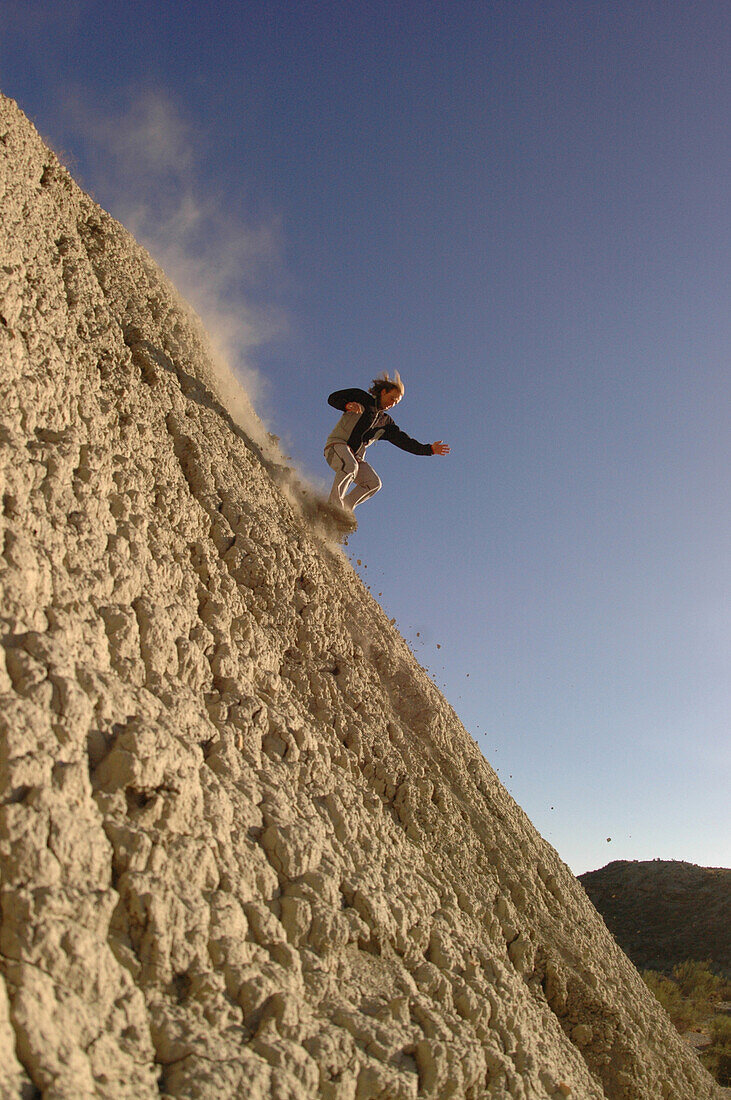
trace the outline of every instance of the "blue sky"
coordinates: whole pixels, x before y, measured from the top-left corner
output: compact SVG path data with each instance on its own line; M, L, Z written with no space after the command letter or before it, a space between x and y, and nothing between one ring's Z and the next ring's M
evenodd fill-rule
M615 859L678 859L729 866L730 569L729 438L731 75L731 9L727 2L401 2L105 3L83 0L63 4L6 2L0 48L0 89L17 100L87 189L144 241L222 339L268 424L307 475L326 484L322 444L332 422L327 393L398 368L408 389L395 418L416 439L451 443L449 458L420 459L380 443L371 454L385 489L362 508L350 551L360 570L530 818L577 874Z

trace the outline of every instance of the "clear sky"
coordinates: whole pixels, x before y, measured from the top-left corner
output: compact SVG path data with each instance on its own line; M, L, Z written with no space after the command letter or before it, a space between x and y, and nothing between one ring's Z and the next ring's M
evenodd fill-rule
M731 226L731 6L727 0L503 0L237 1L4 0L0 38L0 90L16 99L86 188L142 239L203 313L249 384L261 414L308 477L330 483L321 448L334 418L325 398L335 388L367 385L380 370L400 370L407 387L396 421L419 441L447 440L449 458L417 458L381 442L368 455L384 480L383 492L362 507L349 553L517 800L577 874L616 859L682 859L705 865L730 865L729 772L731 609L729 474Z

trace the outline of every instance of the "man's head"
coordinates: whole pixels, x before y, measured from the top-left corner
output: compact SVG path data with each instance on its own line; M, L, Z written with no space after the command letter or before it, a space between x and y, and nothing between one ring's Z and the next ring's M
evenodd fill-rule
M392 407L400 401L404 393L404 386L398 372L395 372L394 379L385 373L374 379L369 392L375 396L378 403L378 408L387 409Z

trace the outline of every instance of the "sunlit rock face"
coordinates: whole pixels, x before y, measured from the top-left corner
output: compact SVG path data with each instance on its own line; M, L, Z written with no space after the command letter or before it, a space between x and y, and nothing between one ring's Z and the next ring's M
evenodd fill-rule
M0 103L0 455L2 603L0 797L0 1094L12 1098L140 1100L151 1097L403 1100L420 1097L699 1100L717 1095L712 1080L685 1048L573 878L501 786L466 731L339 551L294 506L244 420L233 420L199 328L147 254L73 182L12 101Z

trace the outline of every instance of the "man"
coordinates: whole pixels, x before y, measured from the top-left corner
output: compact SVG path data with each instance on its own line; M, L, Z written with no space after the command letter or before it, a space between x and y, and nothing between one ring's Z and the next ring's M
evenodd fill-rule
M401 449L417 455L449 455L450 447L442 441L422 445L399 429L387 411L400 401L404 393L404 386L397 371L392 379L385 373L374 380L368 392L355 388L336 391L329 396L328 403L343 413L327 440L324 453L327 461L336 473L328 502L337 509L345 509L345 518L359 504L373 496L381 487L381 480L373 469L364 459L366 448L379 439L385 439Z

